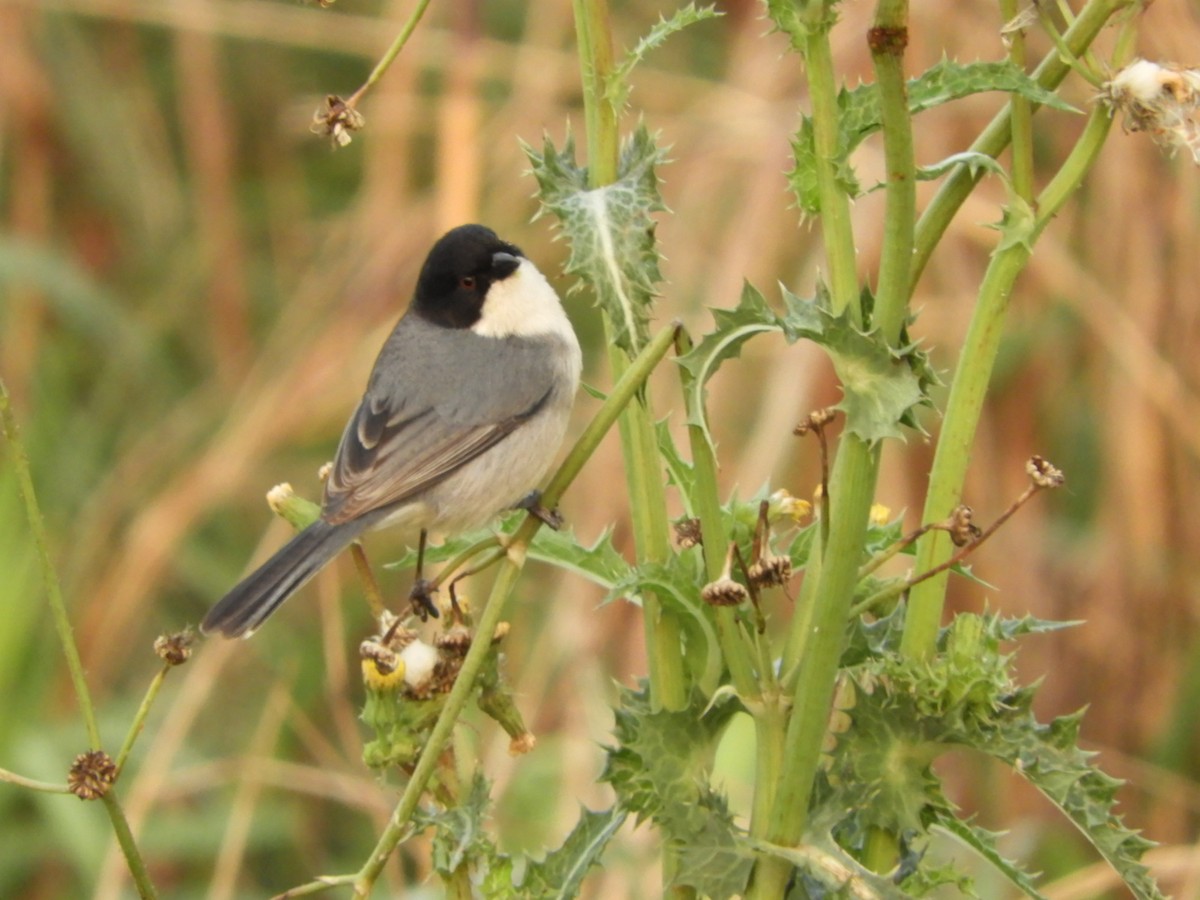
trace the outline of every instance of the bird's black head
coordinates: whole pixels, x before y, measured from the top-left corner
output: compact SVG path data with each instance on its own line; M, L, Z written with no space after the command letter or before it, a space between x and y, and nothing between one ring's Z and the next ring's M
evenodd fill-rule
M482 307L492 284L509 276L518 268L523 255L517 247L503 241L490 229L481 225L473 224L458 227L445 234L432 248L419 275L413 305L414 312L431 323L450 328L469 328L479 320Z

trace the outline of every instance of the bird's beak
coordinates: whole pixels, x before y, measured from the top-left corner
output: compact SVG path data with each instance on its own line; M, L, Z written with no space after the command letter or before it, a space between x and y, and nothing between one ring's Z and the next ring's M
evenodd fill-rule
M503 279L510 275L518 269L521 263L521 258L510 253L501 251L493 254L492 272L499 279Z

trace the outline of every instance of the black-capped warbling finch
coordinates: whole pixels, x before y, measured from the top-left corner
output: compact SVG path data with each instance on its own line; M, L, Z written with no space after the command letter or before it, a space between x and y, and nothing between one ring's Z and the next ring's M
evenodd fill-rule
M451 534L479 527L527 497L547 471L562 442L582 369L578 341L555 290L523 252L482 225L464 225L448 232L433 246L420 272L412 302L381 349L362 399L346 426L325 487L320 517L234 588L212 608L202 623L202 631L234 637L251 635L278 606L367 529L397 525L410 538L426 529Z

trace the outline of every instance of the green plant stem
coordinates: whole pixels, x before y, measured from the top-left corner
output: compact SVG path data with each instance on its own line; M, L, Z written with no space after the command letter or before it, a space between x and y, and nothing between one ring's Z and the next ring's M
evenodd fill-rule
M821 228L829 273L832 311L838 315L849 308L852 320L859 328L864 324L859 292L855 246L851 219L849 198L841 184L836 162L839 148L837 88L828 33L822 28L815 28L806 35L804 56L808 71L814 135L815 168L818 182Z
M915 285L953 217L984 173L963 165L949 176L939 189L917 223L910 280ZM1077 57L1090 46L1113 15L1122 8L1136 5L1134 0L1091 0L1070 25L1063 37L1063 42ZM970 151L996 157L1004 150L1012 136L1012 106L1010 102L990 123L970 147ZM1033 74L1039 85L1049 90L1056 88L1070 71L1070 64L1054 49L1044 57Z
M0 418L6 440L10 447L19 490L24 503L32 537L40 560L43 581L60 644L63 651L88 736L90 749L101 750L101 737L84 672L50 552L44 524L32 479L29 461L12 408L6 385L0 378Z
M908 107L903 55L907 39L908 0L880 0L870 43L881 107L881 118L886 170L886 201L883 239L873 325L878 326L889 343L896 346L906 319L910 294L910 280L916 211L916 178L911 115Z
M366 92L377 83L394 61L407 43L432 0L418 0L417 4L402 28L385 53L373 69L365 82L346 100L347 106L354 107Z
M791 846L799 842L807 822L808 806L818 762L866 531L878 468L878 452L854 434L842 434L828 490L828 530L812 607L794 618L787 648L800 651L783 748L784 765L777 781L765 831L768 842ZM814 25L802 32L812 107L812 119L820 192L822 232L829 266L831 298L834 311L850 310L853 322L864 323L857 280L855 244L850 223L848 198L839 185L834 163L838 128L837 85L826 27ZM792 865L776 857L762 856L757 863L747 896L759 900L784 896ZM825 4L811 3L808 12L817 21L828 22Z
M972 444L1003 332L1005 316L1015 280L1028 261L1034 241L1091 169L1107 135L1112 120L1105 109L1095 108L1084 131L1066 161L1038 198L1032 233L1023 241L1013 241L993 255L979 292L978 300L956 368L933 464L922 522L942 522L960 501ZM900 650L910 656L926 656L934 652L949 572L944 571L912 587ZM942 565L953 553L948 533L932 529L919 539L914 567L916 572L924 572Z
M615 77L610 15L606 0L572 0L581 66L587 134L589 187L599 188L617 180L619 143L618 112L611 101L610 80ZM670 550L665 488L648 400L644 397L628 406L619 425L629 491L632 527L639 562L660 562L666 559ZM683 627L675 615L664 608L656 595L649 591L644 594L643 615L652 701L657 708L682 709L687 703L687 685L681 639ZM610 319L603 315L603 326L614 381L620 378L629 362L625 353L615 345Z
M777 782L767 835L769 842L792 847L801 840L807 822L809 802L829 713L838 666L845 641L845 633L877 477L878 452L854 435L844 435L834 464L829 543L825 551L811 619L810 632L797 670L783 754L786 764ZM783 897L792 866L784 860L766 857L759 860L748 896L760 900Z
M31 779L5 769L0 769L0 781L13 784L40 792L66 794L71 793L70 788L64 783L54 783Z
M908 0L879 0L869 42L879 95L886 170L884 232L873 323L892 346L898 345L907 316L911 291L910 270L912 262L916 214L916 178L911 115L909 111L903 61L908 39ZM894 866L899 854L899 836L874 827L870 832L863 858L864 865L876 872L887 872ZM858 581L858 567L855 563L852 585ZM848 603L842 614L846 619L850 614ZM833 641L832 635L826 633L825 642ZM867 496L868 513L872 496Z
M118 773L122 772L129 755L137 738L143 729L148 713L162 686L168 673L173 666L165 663L152 680L134 717L121 748L115 761Z
M1010 131L1012 154L1011 176L1014 190L1019 197L1028 202L1033 199L1034 181L1032 123L1032 111L1029 99L1015 93L1009 100L1009 108L1011 124ZM1018 30L1009 35L1009 60L1018 68L1024 72L1027 62L1026 46L1023 30ZM1018 0L1001 0L1000 6L1003 21L1010 21L1018 14Z
M109 817L114 834L123 854L141 900L154 900L157 896L157 892L150 878L123 810L116 796L115 787L110 787L109 791L101 798Z
M695 484L690 501L701 526L702 550L707 580L712 583L722 576L725 550L731 540L725 530L717 480L717 466L712 447L700 425L700 411L689 407L695 395L692 389L693 376L682 366L677 366L688 416L688 432ZM735 689L743 700L754 700L760 692L751 654L737 621L737 614L732 608L720 607L716 609L716 625L723 655ZM682 328L676 338L676 356L684 356L691 348L693 343Z
M400 799L374 849L353 880L355 898L365 898L369 895L388 858L409 830L411 817L449 739L459 716L475 687L475 682L490 650L490 639L500 619L505 601L512 591L523 565L529 543L542 523L530 513L510 539L507 557L500 567L488 599L479 616L473 641L453 687L423 749ZM554 506L617 419L673 344L678 323L662 330L643 350L628 368L542 492L542 500L549 508Z

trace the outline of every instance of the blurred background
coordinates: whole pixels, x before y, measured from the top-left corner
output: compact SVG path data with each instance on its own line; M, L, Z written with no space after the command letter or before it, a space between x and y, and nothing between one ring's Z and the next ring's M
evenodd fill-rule
M278 0L0 0L0 371L13 397L107 745L117 746L156 667L154 636L196 622L247 566L286 538L262 496L282 480L311 497L381 342L403 308L427 246L448 226L482 220L525 249L564 291L563 248L538 210L521 143L584 134L570 4L552 0L434 3L407 49L361 106L368 128L337 153L308 127L326 93L351 94L408 16L413 1L341 0L333 9ZM1190 158L1167 159L1146 138L1115 131L1091 179L1043 237L1013 299L1008 332L972 462L966 500L986 523L1023 490L1025 458L1039 452L1066 470L1068 489L1036 499L974 558L975 571L995 588L954 584L953 606L1084 621L1078 628L1026 640L1017 662L1025 680L1045 679L1037 706L1044 719L1090 704L1082 735L1105 769L1133 782L1121 791L1127 819L1164 845L1149 857L1172 895L1199 897L1200 536L1200 252L1200 182ZM326 571L250 642L208 642L168 681L120 786L132 823L166 897L258 896L361 865L396 797L362 766L357 647L370 622L350 565ZM706 307L736 304L743 280L810 293L822 266L817 232L799 222L786 189L790 139L805 101L801 67L750 0L725 0L725 17L677 35L636 72L628 127L642 114L673 160L660 171L667 206L658 230L666 280L657 319L681 316L696 335L710 325ZM567 576L530 566L510 610L507 669L539 748L514 761L502 731L476 715L464 735L496 783L495 825L505 849L536 851L559 843L584 805L610 802L596 782L616 688L646 672L638 612ZM0 766L56 782L86 742L52 628L6 446L0 458ZM723 369L709 389L725 488L749 495L768 482L807 497L819 479L814 447L790 436L796 419L839 395L821 351L764 338ZM0 897L115 897L132 893L100 807L0 784ZM1106 870L1052 810L999 769L965 757L944 763L952 798L991 827L1010 828L1005 849L1045 872L1054 898L1116 896ZM965 205L918 288L914 332L949 374L995 234L1003 189L993 179ZM946 55L964 61L1002 56L996 4L978 0L915 3L907 65L913 75ZM567 521L589 543L610 525L621 548L629 539L618 444L610 439L562 504ZM596 898L658 895L654 833L628 827L589 889ZM920 163L964 150L1005 98L986 94L921 115L916 127ZM918 433L886 447L878 500L916 526L933 444ZM1195 3L1157 2L1145 17L1139 50L1149 58L1197 64L1200 14ZM844 4L834 55L849 84L871 77L865 35L872 4ZM390 897L438 896L424 843L410 841L387 872ZM1082 126L1082 116L1041 112L1035 120L1040 171L1050 174ZM609 386L595 312L582 294L567 301L585 346L588 382ZM864 278L875 272L882 200L872 194L853 207ZM618 41L629 47L672 5L613 1ZM721 753L721 775L738 805L749 753L736 729ZM654 383L656 412L680 420L677 386L667 366ZM881 146L869 140L855 157L865 183L878 179ZM1085 109L1093 89L1075 78L1064 93ZM401 603L408 574L389 572L384 586ZM368 544L377 562L397 553L382 534ZM598 406L581 392L576 432ZM1005 896L981 871L982 896Z

